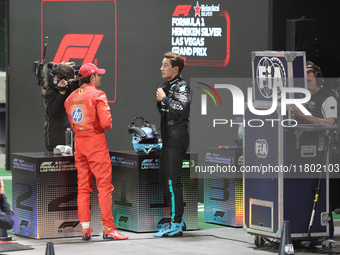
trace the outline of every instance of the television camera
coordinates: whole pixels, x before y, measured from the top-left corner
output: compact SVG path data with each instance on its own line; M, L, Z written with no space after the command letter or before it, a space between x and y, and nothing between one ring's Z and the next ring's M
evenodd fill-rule
M44 97L47 89L51 86L58 89L60 91L71 89L74 89L78 87L79 79L75 79L69 80L70 78L59 72L57 63L51 62L45 63L45 57L48 39L48 36L46 36L44 46L43 58L42 61L33 61L33 73L38 80L38 86L42 87L41 97ZM79 70L81 66L77 66L74 62L67 63L68 64L73 67L75 75L78 75ZM67 80L68 84L66 87L57 87L58 82L63 79Z

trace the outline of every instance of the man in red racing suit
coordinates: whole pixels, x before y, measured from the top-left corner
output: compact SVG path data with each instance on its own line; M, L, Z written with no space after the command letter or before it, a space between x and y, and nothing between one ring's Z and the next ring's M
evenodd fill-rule
M102 214L102 220L104 228L103 239L127 239L128 237L123 235L116 231L112 214L112 192L114 188L112 184L112 168L104 130L112 129L112 120L110 110L105 93L99 89L101 78L101 74L105 74L105 69L100 69L90 62L82 66L79 71L80 83L81 86L70 95L65 102L65 108L73 130L75 133L75 166L78 172L78 216L83 228L83 234L82 239L86 241L92 239L90 224L90 219L89 200L93 190L93 175L96 179L96 184L99 192L98 196L100 209Z

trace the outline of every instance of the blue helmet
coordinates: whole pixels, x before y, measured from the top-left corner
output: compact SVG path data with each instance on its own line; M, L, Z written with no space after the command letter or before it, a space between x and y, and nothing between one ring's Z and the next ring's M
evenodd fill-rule
M136 117L132 123L128 126L128 131L129 133L133 133L132 142L134 149L137 153L143 153L147 154L152 153L156 153L160 151L162 147L162 145L161 141L157 137L159 134L155 125L150 123L146 121L144 121L144 118L140 117Z

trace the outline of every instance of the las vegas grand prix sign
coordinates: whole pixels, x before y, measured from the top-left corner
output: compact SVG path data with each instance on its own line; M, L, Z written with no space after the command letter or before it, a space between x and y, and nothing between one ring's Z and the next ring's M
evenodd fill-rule
M228 13L226 10L222 10L220 4L200 4L198 0L195 4L176 5L171 21L171 40L172 52L179 53L184 57L186 66L203 66L224 67L229 63L230 55L230 18Z

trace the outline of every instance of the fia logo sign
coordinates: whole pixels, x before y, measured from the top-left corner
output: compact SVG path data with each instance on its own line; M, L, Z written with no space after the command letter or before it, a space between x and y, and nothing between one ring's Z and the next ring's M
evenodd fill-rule
M264 98L269 98L273 97L273 88L277 88L277 98L280 98L281 93L281 89L286 86L286 76L285 69L282 62L276 57L271 58L267 57L262 57L258 63L256 71L256 83L259 90L261 94Z
M255 153L258 158L266 158L268 154L268 144L266 140L264 139L257 139L255 143Z

